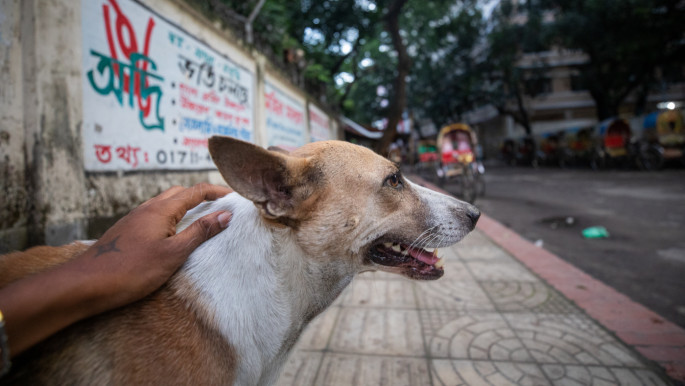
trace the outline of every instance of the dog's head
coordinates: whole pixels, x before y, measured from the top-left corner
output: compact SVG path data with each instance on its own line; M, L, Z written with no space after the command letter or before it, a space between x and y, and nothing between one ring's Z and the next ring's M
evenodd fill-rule
M476 208L469 204L419 186L403 177L397 165L363 147L340 141L330 141L310 143L290 153L279 149L266 149L228 137L215 136L209 140L209 150L221 174L235 191L254 202L264 219L276 226L289 228L298 244L309 258L330 261L338 261L357 272L379 270L402 274L413 279L437 279L443 275L442 263L433 250L455 244L473 229L480 214Z

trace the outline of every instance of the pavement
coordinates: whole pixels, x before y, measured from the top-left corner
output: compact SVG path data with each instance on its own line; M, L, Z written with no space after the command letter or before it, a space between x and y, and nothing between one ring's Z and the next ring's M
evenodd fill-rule
M456 246L439 250L445 262L445 276L437 281L420 282L385 273L367 273L358 275L332 306L313 321L300 338L278 381L278 385L648 385L685 385L685 331L542 248L537 247L484 213L475 230ZM433 185L414 177L414 181L437 190Z

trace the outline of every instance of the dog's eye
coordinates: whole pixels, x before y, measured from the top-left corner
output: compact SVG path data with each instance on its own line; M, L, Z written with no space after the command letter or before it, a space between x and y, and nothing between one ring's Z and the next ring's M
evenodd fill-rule
M390 187L394 188L398 188L402 186L402 183L400 175L398 173L394 173L386 178L385 183L387 185Z

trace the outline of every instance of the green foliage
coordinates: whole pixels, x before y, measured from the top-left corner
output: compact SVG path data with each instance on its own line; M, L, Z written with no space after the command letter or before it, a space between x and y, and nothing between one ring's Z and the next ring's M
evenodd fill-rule
M556 18L550 25L550 33L555 44L571 49L579 50L587 54L589 61L585 64L579 66L581 80L588 88L596 102L599 118L603 119L616 114L620 105L631 92L641 87L648 87L653 80L654 72L657 67L666 67L675 62L682 66L685 49L683 42L683 22L685 14L685 4L678 0L544 0L541 5L555 12Z
M491 104L524 126L530 127L522 99L527 96L525 87L547 77L547 64L541 61L522 70L519 61L525 53L546 51L558 47L585 52L590 61L578 65L580 83L587 85L597 104L599 118L615 113L620 104L631 91L647 87L653 79L654 67L683 66L683 24L685 8L681 0L531 0L523 1L501 0L490 19L485 20L480 7L483 0L408 0L403 5L399 23L403 41L411 60L411 69L407 79L407 107L416 117L430 118L438 125L459 120L464 113L482 105ZM386 116L395 91L398 72L398 56L386 26L388 9L399 0L267 0L254 23L255 36L260 48L270 50L274 58L282 58L284 50L301 49L305 52L306 65L302 70L306 83L326 92L326 99L344 114L364 125ZM258 1L218 0L186 0L227 21L225 8L245 19Z
M326 83L332 83L333 79L331 78L328 70L322 65L318 63L312 63L307 66L304 74L306 78L310 79L314 79L321 82Z
M433 120L438 126L458 120L462 114L480 103L481 95L478 85L482 83L482 65L479 55L483 42L485 23L480 9L476 6L476 2L466 1L456 4L446 4L440 7L421 9L421 2L410 3L421 10L414 14L423 13L416 36L409 44L417 47L410 84L410 103L416 114Z

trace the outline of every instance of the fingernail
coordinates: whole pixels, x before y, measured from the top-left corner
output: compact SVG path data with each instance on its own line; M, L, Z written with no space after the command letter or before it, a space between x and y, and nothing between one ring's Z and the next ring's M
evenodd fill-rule
M228 226L229 222L232 217L232 213L228 212L223 212L218 216L218 220L222 228L226 228Z

